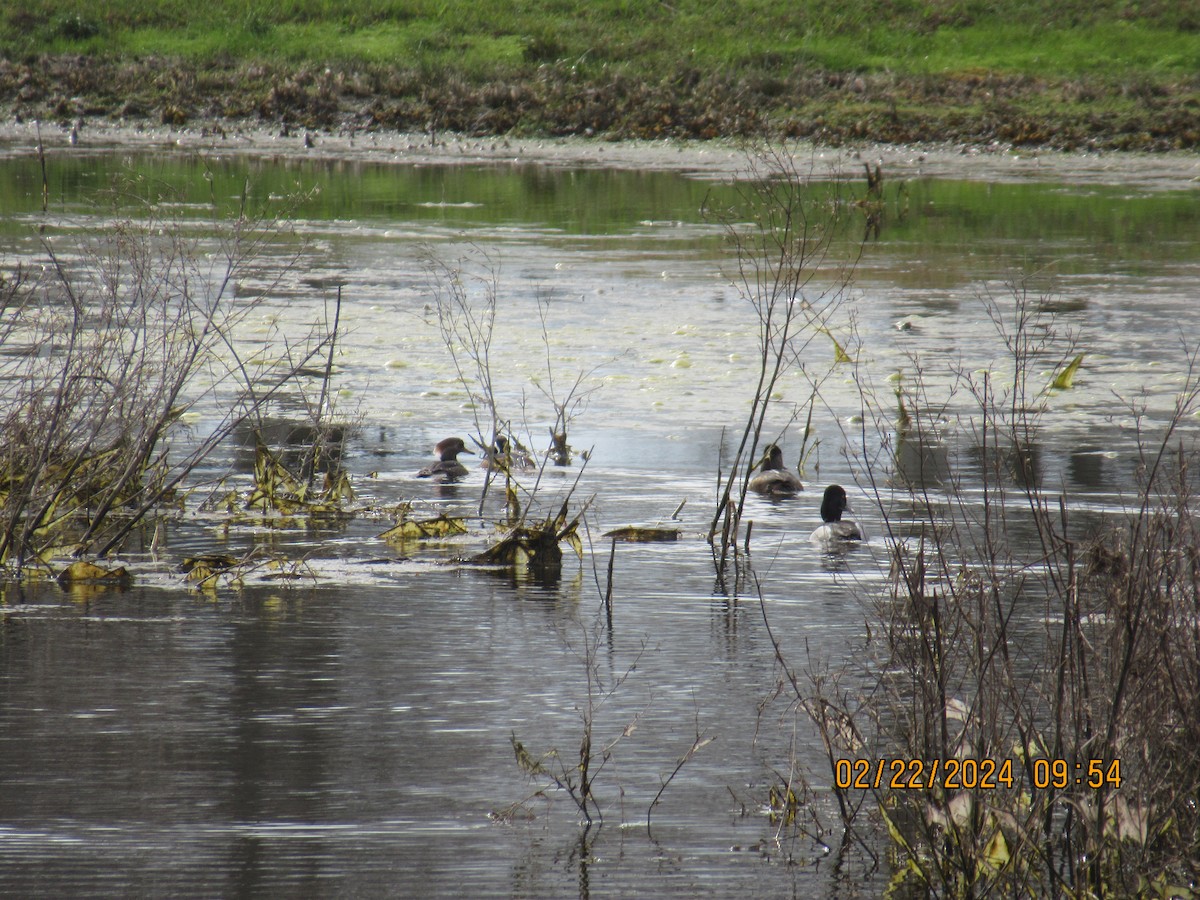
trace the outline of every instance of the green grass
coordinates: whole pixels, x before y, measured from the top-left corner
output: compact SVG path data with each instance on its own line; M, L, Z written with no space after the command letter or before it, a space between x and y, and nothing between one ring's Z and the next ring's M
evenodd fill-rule
M1193 0L1057 2L959 0L836 2L829 0L678 0L674 3L597 0L584 4L551 0L515 5L494 0L447 0L443 2L368 0L351 4L321 0L219 0L205 4L199 19L194 4L173 0L116 0L100 5L91 0L45 0L31 8L12 3L0 15L0 53L13 60L49 54L81 53L105 58L156 55L203 63L214 60L397 65L427 70L451 68L478 79L521 77L547 62L569 61L585 73L616 69L632 77L660 80L682 66L711 70L788 72L801 65L845 72L916 74L987 70L1008 74L1069 78L1082 75L1124 78L1149 72L1160 77L1194 76L1200 69L1200 4Z
M217 0L201 7L178 0L44 0L0 6L0 107L8 116L68 120L83 116L158 120L165 124L247 119L316 128L365 127L478 134L603 135L612 138L708 137L777 133L835 143L869 140L898 143L930 140L1124 149L1200 148L1200 0L589 0L536 0L518 5L498 0Z

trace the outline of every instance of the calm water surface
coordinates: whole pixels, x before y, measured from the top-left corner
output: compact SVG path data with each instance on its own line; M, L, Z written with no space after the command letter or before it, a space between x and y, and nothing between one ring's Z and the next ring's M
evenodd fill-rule
M7 586L0 607L0 892L8 896L876 896L893 873L859 848L841 848L827 765L812 729L774 694L780 675L763 614L793 668L844 672L847 690L863 682L864 598L881 587L886 550L878 540L841 558L822 555L805 538L816 523L816 490L781 505L751 499L754 565L765 594L733 600L717 590L705 542L720 454L730 452L753 386L756 320L729 282L735 262L700 206L731 195L713 174L544 164L416 165L392 158L315 161L228 154L64 149L49 156L50 212L40 212L41 168L26 146L0 154L4 265L40 260L38 225L57 250L114 214L95 193L119 176L162 188L196 235L246 188L257 197L318 188L244 274L237 296L248 297L292 263L241 336L264 341L273 327L301 334L343 285L343 327L336 380L341 414L358 421L347 457L362 513L342 528L225 531L194 509L170 529L156 556L133 552L134 590L69 594L49 585ZM1034 449L1038 477L1101 513L1116 508L1133 472L1131 420L1118 397L1136 399L1161 421L1185 372L1180 342L1200 338L1200 209L1194 184L1075 174L1069 165L1007 179L990 167L888 180L886 219L829 329L860 361L859 380L889 398L892 373L923 369L932 394L951 386L954 370L1003 374L1002 347L980 298L1018 271L1042 271L1057 334L1073 334L1087 357L1076 388L1056 396ZM480 476L444 490L413 477L440 437L473 431L472 404L429 317L434 287L422 264L429 255L496 276L499 309L492 364L501 404L531 444L540 445L554 416L542 389L583 380L570 440L591 455L574 497L590 497L587 550L557 584L543 585L442 563L483 544L495 503L478 515ZM861 394L822 336L804 352L805 370L823 377L807 477L817 484L862 482ZM258 545L307 559L315 578L290 585L259 581L211 597L187 590L174 566L186 554ZM605 824L585 831L569 798L525 777L513 760L513 736L531 752L577 761L585 713L606 756L594 782ZM457 541L398 549L377 538L392 522L384 510L411 499L420 511L467 515L473 535ZM811 806L828 831L816 837L770 821L764 803L795 767L816 791ZM601 613L611 526L668 521L676 511L685 538L676 544L622 545L615 554L612 626ZM783 382L771 424L794 461L810 383L798 373ZM579 467L549 472L541 493L548 507L572 487ZM231 449L209 473L244 479L244 461ZM879 532L866 491L851 489L858 517ZM656 794L697 739L713 739L679 770L651 812ZM970 413L969 397L944 400L949 420ZM190 424L198 434L218 415L210 406Z

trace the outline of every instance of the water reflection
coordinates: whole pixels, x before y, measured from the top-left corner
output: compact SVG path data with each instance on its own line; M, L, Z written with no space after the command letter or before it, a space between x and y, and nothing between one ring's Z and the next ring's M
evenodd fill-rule
M1042 450L1036 440L1020 441L1009 435L992 436L992 441L987 444L981 436L967 448L966 459L970 461L974 475L994 485L999 480L1026 490L1034 490L1042 485Z
M899 483L913 490L934 489L949 479L951 469L948 445L943 437L929 434L910 426L896 431L894 435L895 450L894 455L895 470Z
M1081 448L1069 453L1068 471L1072 482L1086 490L1100 490L1113 480L1105 477L1105 464L1106 452L1099 448Z

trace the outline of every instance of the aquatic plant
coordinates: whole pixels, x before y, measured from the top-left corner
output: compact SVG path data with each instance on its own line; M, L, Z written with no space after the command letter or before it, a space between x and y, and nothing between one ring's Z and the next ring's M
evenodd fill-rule
M518 525L508 529L503 537L482 553L472 558L472 562L484 565L497 565L512 569L527 569L542 578L549 576L556 577L561 571L563 554L560 545L567 542L582 560L582 541L577 532L584 510L570 518L568 510L569 496L556 514L532 525Z
M379 536L385 541L402 544L409 541L433 538L444 538L468 533L467 525L461 517L448 516L444 514L429 518L418 519L410 517L411 504L406 504L399 510L399 522Z
M315 488L311 480L292 472L272 450L260 441L255 446L254 485L244 503L244 508L264 514L273 513L286 517L299 516L307 518L337 516L345 511L344 503L354 497L353 489L345 472L339 469L328 472L321 488ZM318 443L314 441L306 450L306 456Z
M317 328L305 337L264 344L250 361L239 355L235 328L257 307L258 297L233 297L235 281L256 259L263 241L287 227L284 217L267 209L253 215L245 204L233 218L215 222L216 239L203 249L154 199L136 201L138 218L117 218L103 234L80 237L48 234L41 237L46 263L36 270L20 267L0 279L0 432L0 564L17 574L61 556L104 556L120 549L135 529L184 503L188 475L243 423L259 419L279 392L330 344L331 332ZM203 397L219 395L225 414L195 440L186 427L187 412ZM136 183L114 194L123 204L138 196ZM251 376L249 362L270 372L270 381ZM274 276L284 277L286 264Z
M596 616L590 629L584 632L584 644L577 652L585 677L585 688L577 706L580 718L578 734L571 737L578 742L578 751L561 751L557 746L537 753L530 750L514 731L509 737L518 767L539 786L534 796L543 797L547 788L566 794L578 810L584 832L604 822L605 796L597 790L602 784L601 775L614 766L618 747L636 733L645 709L625 719L610 737L602 741L597 723L605 709L616 697L638 667L641 656L640 651L623 671L606 671L603 664L609 657L601 648L612 639L611 622L606 628L601 616ZM675 774L709 741L698 734L691 750L679 760L672 775L666 778L647 811L647 828L654 807L659 801ZM509 820L519 811L527 811L531 796L494 813L494 817ZM625 791L617 784L612 792L622 799Z
M549 348L548 299L539 291L537 301L546 356L545 374L531 381L551 404L553 415L549 446L532 472L524 473L496 452L498 447L524 448L515 433L514 423L529 419L523 391L520 410L503 413L491 355L495 329L500 266L497 260L478 247L452 264L428 252L424 264L433 298L431 322L438 330L454 366L459 383L471 398L475 429L472 439L493 463L487 467L478 510L482 515L492 482L503 478L506 516L501 526L501 536L484 552L473 557L472 562L531 571L542 577L557 577L563 559L560 544L566 543L582 555L578 527L587 503L572 517L568 506L582 471L582 467L558 510L531 524L530 514L540 490L547 460L562 467L570 464L573 456L567 437L570 424L591 392L585 383L595 369L577 372L564 393L559 387Z

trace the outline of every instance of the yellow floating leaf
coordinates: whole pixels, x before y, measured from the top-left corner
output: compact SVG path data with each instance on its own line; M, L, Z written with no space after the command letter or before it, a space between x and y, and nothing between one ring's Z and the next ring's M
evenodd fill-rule
M218 573L213 569L204 564L197 564L187 571L187 580L195 582L205 582L212 578Z
M115 569L107 569L86 561L77 561L69 566L60 573L57 580L64 587L80 584L103 585L115 585L126 586L132 582L132 577L124 567L119 567Z
M402 521L378 536L386 542L399 542L419 538L421 535L414 522Z
M988 865L998 871L1009 863L1011 856L1003 831L998 828L984 850L984 857Z
M432 519L420 520L403 520L380 536L383 540L391 542L449 536L469 532L462 518L442 515Z
M1081 365L1084 358L1085 354L1079 354L1054 377L1051 387L1057 390L1067 390L1073 387L1073 383L1077 372Z
M180 567L187 575L188 581L199 582L204 582L216 576L237 566L240 562L237 558L224 554L218 554L214 553L185 558Z

